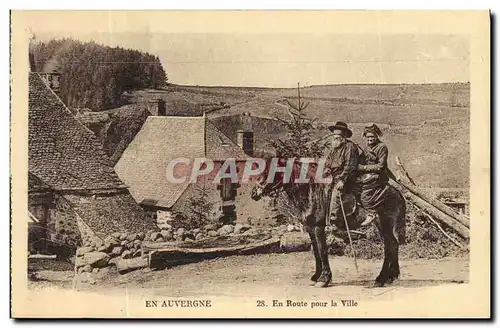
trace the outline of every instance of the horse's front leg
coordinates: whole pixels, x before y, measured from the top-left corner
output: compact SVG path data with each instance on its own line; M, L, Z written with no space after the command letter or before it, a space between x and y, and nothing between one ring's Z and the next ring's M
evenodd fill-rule
M312 229L314 229L314 235L317 242L317 250L319 254L319 257L321 265L321 273L316 282L315 287L327 287L330 283L332 279L332 275L331 270L329 264L328 253L328 249L326 239L325 230L325 226L316 226Z
M317 240L313 230L313 227L307 226L306 225L306 230L310 237L312 245L312 248L315 260L315 272L311 278L310 278L313 283L310 285L314 285L317 281L321 274L322 267L321 263L320 254L319 255Z

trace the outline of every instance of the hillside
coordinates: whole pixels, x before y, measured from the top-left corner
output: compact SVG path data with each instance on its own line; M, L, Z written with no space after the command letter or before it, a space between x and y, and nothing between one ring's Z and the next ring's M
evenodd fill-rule
M390 150L389 166L394 167L394 159L396 155L402 159L406 168L420 186L431 188L468 188L469 180L469 83L464 83L450 84L398 85L348 85L314 86L301 89L302 99L311 103L306 111L309 116L317 120L317 138L326 134L328 124L340 120L346 121L353 129L353 141L360 143L363 127L366 123L375 122L381 126L384 132L384 139ZM237 129L254 129L256 148L268 148L266 140L284 136L285 132L284 127L275 118L287 119L286 108L283 101L286 98L293 102L297 89L244 88L226 87L201 87L172 85L162 89L148 89L131 92L131 99L136 108L148 109L154 99L162 98L166 101L168 115L201 115L205 110L210 119L227 135L235 141ZM108 149L108 154L112 154L117 161L120 152L115 153L115 149ZM131 132L127 131L127 139L119 146L124 147L130 138ZM110 142L104 135L103 142L113 146L117 141ZM124 113L115 117L125 119L127 109L123 109ZM130 124L129 120L127 124L117 124L125 129ZM121 112L121 108L106 112Z
M385 132L384 139L390 150L390 165L394 167L394 159L396 155L401 158L409 172L421 187L468 188L469 180L469 97L470 85L466 83L447 83L443 84L389 85L346 85L312 86L301 89L301 98L310 103L306 111L309 116L317 120L317 137L327 134L327 125L341 119L351 125L354 133L353 140L360 143L364 123L376 122L380 124ZM279 123L271 119L277 117L287 120L286 107L283 103L284 97L293 102L297 94L295 89L179 86L174 84L165 90L152 93L141 92L137 100L143 102L159 97L172 101L182 99L193 104L212 104L225 103L231 107L211 111L208 115L221 130L235 141L236 131L247 126L255 131L256 146L263 149L266 143L265 139L283 136L284 130ZM251 117L241 118L242 114L247 114Z

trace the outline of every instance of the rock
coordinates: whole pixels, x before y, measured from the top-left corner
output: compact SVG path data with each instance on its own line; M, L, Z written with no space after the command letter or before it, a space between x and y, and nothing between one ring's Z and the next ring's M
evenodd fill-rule
M177 229L176 234L181 237L184 235L185 231L185 229L181 227L182 228Z
M221 228L218 232L218 235L221 236L225 236L230 234L231 233L227 230L221 230Z
M108 267L100 268L99 271L100 274L103 275L109 274L111 270L109 266Z
M120 232L113 232L115 233L111 234L112 237L117 240L120 240L121 234Z
M202 229L196 228L191 231L194 236L195 234L195 236L202 231L200 230Z
M236 234L238 234L242 232L240 231L243 225L239 223L237 223L234 227L234 231L232 231Z
M182 237L183 240L189 239L193 240L195 239L195 235L194 234L190 232L186 232Z
M104 240L105 244L108 244L114 247L114 246L118 246L120 244L119 242L119 238L120 237L116 238L113 236L107 236Z
M92 267L91 266L87 264L87 265L84 266L80 268L79 272L82 273L90 273L92 271Z
M75 266L78 268L80 268L86 265L86 263L83 256L81 257L77 257L75 260Z
M133 242L134 248L140 249L139 248L141 247L142 243L140 240L134 240Z
M126 249L130 250L134 248L135 246L133 241L129 242L127 242L126 246L125 244Z
M145 235L145 238L143 239L147 240L151 240L151 235L156 231L152 230L148 230Z
M133 253L129 250L126 250L122 253L121 258L126 259L132 258L133 257Z
M156 238L156 242L165 242L164 238L160 235L158 238L157 240Z
M234 231L234 226L230 225L225 225L219 229L218 228L218 233L221 237L222 236L228 235Z
M247 231L253 228L251 226L247 224L243 224L240 229L240 233L242 233Z
M184 241L188 243L193 242L194 242L194 239L189 238L185 238Z
M120 243L121 246L126 246L128 243L128 241L126 240L122 240Z
M123 247L119 246L115 247L114 247L111 253L113 256L117 256L121 255L123 251Z
M165 223L162 225L162 229L167 230L171 230L173 229L171 225L167 223Z
M299 231L299 230L295 225L289 224L286 229L288 232Z
M166 230L162 230L161 232L161 236L162 236L164 240L168 241L172 239L173 239L173 235L171 231Z
M135 250L133 253L133 257L137 257L142 255L142 251L139 249Z
M217 226L214 224L208 224L204 226L204 230L209 231L213 230L217 230Z
M92 273L96 273L99 272L99 268L93 268L92 271Z
M121 233L120 238L121 241L123 241L127 239L128 235L127 233Z
M215 237L219 235L217 231L211 230L209 231L208 231L207 235L211 237Z
M284 225L281 225L277 228L281 231L286 231L287 230L287 226L283 224Z
M255 230L251 228L250 229L245 231L246 232L241 233L244 235L250 235L256 232L255 231Z
M99 252L103 252L107 253L109 248L109 243L108 245L104 245L100 246L97 250Z
M143 241L145 237L145 233L143 232L139 232L137 235L137 239L141 241Z
M307 233L297 232L287 232L281 236L280 243L280 247L281 251L286 252L292 252L309 251L311 248L311 241L309 236Z
M92 247L86 246L88 247L84 247L78 248L76 255L77 253L77 256L82 256L87 253L92 252Z
M204 238L203 234L202 233L198 233L197 235L196 233L195 240L200 240Z
M137 239L138 239L138 237L137 233L131 233L127 236L127 240L130 242L132 242Z
M134 270L147 267L148 266L148 262L147 258L137 257L139 258L127 259L117 259L115 263L118 272L121 273L125 273Z
M153 232L151 235L151 241L156 241L159 237L160 236L161 236L159 232Z
M86 264L90 265L97 268L104 267L107 265L110 259L109 255L103 252L89 252L91 253L86 253L83 258Z

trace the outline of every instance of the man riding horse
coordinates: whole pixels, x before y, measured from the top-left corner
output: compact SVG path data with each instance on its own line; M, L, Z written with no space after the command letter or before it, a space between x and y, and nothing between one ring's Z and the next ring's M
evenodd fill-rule
M332 133L331 139L328 145L328 153L325 166L327 175L331 176L332 180L328 193L330 201L329 212L330 220L335 221L340 225L343 214L341 210L340 201L341 195L345 194L349 194L353 192L355 188L359 158L357 147L352 141L348 139L352 136L352 132L348 127L346 123L339 121L334 125L327 127Z

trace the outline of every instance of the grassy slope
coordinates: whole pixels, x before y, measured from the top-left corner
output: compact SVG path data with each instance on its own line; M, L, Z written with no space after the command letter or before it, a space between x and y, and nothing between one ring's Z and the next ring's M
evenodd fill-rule
M390 165L393 166L394 156L398 155L418 184L424 187L468 187L469 179L469 84L435 84L431 85L359 85L315 86L302 89L301 94L304 100L310 102L307 112L310 117L316 118L319 124L318 136L327 133L326 125L339 119L348 122L354 130L353 140L360 142L363 125L369 122L375 122L382 125L385 133L384 139L390 150ZM293 102L297 90L290 89L173 86L166 91L142 92L135 94L136 102L144 102L160 96L172 104L179 101L206 106L223 102L231 105L231 108L221 109L210 113L209 117L216 119L218 126L234 139L228 124L234 122L235 118L222 118L221 116L249 113L254 116L287 118L285 109L279 102L286 96ZM259 147L263 146L265 138L283 136L282 129L268 129L269 121L254 119L252 122ZM262 132L268 133L265 137Z

